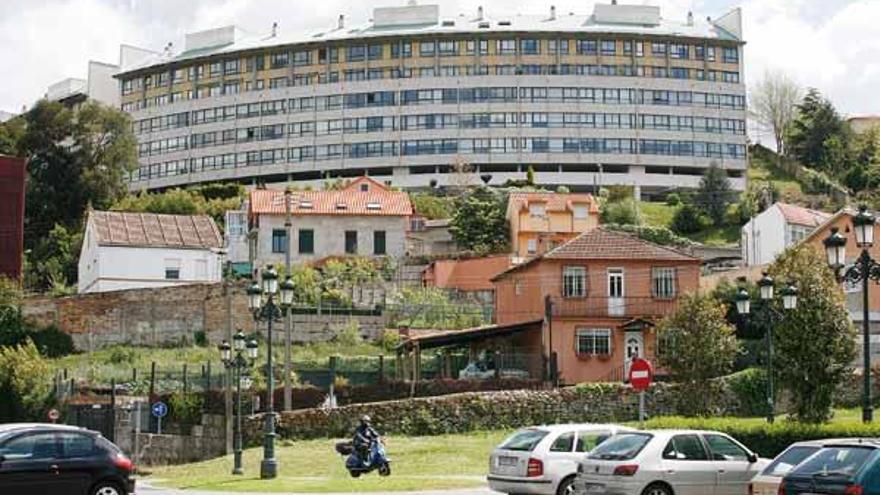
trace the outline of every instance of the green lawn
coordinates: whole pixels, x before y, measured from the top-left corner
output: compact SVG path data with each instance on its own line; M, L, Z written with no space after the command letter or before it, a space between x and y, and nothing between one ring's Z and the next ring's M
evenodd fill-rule
M280 474L276 480L264 481L259 479L259 463L262 456L262 448L247 449L244 456L244 476L231 476L232 457L228 456L199 463L155 469L147 480L159 486L188 489L246 492L273 492L352 493L464 488L484 486L488 467L488 456L494 446L500 443L509 431L494 431L430 437L392 437L388 438L387 451L392 460L392 475L384 479L374 472L353 480L344 468L343 458L335 453L334 446L336 440L321 440L286 442L276 450Z
M736 244L740 238L740 227L736 225L727 225L719 227L713 226L699 232L685 236L693 241L712 246L726 246ZM639 208L643 225L669 228L673 217L680 207L672 206L659 202L650 202L640 201ZM734 207L731 206L729 217L733 216Z
M784 197L790 194L800 196L802 192L802 187L796 178L773 166L768 164L762 159L753 158L750 163L748 168L747 175L749 181L769 181L773 183Z
M640 201L638 204L641 219L644 225L662 227L669 227L673 217L679 208L679 206L670 206L665 203L659 202L652 202Z

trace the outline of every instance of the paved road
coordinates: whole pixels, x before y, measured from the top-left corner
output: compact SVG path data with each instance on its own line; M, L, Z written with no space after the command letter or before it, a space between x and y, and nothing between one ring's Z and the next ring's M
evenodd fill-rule
M438 491L402 492L371 492L371 495L500 495L486 488L472 488L470 489ZM210 492L183 490L154 488L145 483L140 482L137 491L137 495L232 495L228 492ZM237 492L233 495L265 495L263 494L252 494ZM323 494L321 495L352 495L351 494ZM281 495L307 495L305 494L278 494Z

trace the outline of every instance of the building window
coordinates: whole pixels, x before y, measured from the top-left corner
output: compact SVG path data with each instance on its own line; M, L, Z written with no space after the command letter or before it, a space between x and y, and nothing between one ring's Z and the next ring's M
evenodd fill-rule
M521 279L517 279L514 283L514 287L515 295L519 296L523 294L523 282Z
M516 39L505 39L503 40L496 40L496 52L501 55L511 55L516 53Z
M355 61L364 61L366 52L366 47L362 45L355 45L347 47L347 52L346 61L352 62Z
M431 41L424 41L419 43L420 51L420 56L426 57L429 56L433 56L435 52L435 42Z
M548 50L550 54L557 54L564 55L569 53L569 47L568 40L558 40L552 39L548 41Z
M412 46L411 42L406 41L404 42L396 42L391 45L391 58L408 58L412 56Z
M735 47L723 47L722 58L723 62L728 63L738 63L739 60L738 55L738 49Z
M311 229L300 229L298 239L298 250L300 254L314 254L314 231Z
M588 207L584 205L575 205L573 208L573 215L575 219L588 219Z
M606 40L601 42L601 54L604 55L612 55L610 56L616 55L616 42L612 40Z
M457 56L459 50L457 41L441 41L437 42L438 50L440 56Z
M652 293L654 298L669 299L676 297L676 269L673 267L654 267L652 270Z
M165 259L165 279L170 280L180 280L180 271L181 259Z
M345 247L345 254L357 254L357 231L344 231Z
M563 297L570 298L581 298L586 296L586 267L578 266L567 266L563 268Z
M576 351L578 355L594 355L607 356L611 354L611 329L582 328L577 330L576 339Z
M529 212L530 216L535 217L544 217L546 214L546 205L543 203L533 203L529 205Z
M385 255L387 251L386 244L386 231L374 231L374 237L373 242L374 246L373 253L375 255Z
M521 53L525 55L535 55L540 54L540 41L536 39L523 39L520 41L521 49Z
M272 234L272 253L283 253L287 252L287 234L285 230L281 229L273 229Z
M527 253L530 254L536 254L537 252L537 239L532 238L527 240Z

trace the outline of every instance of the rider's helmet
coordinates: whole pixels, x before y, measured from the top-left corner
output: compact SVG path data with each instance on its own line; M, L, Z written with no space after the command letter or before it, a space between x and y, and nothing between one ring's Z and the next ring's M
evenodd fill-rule
M371 423L371 419L369 415L363 415L360 420L361 425L366 426L370 426Z

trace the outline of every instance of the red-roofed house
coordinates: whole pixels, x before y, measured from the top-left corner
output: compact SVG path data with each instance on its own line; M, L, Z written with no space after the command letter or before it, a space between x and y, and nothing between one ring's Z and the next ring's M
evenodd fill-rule
M599 207L593 196L588 194L540 192L514 192L509 195L506 216L510 226L510 236L514 254L522 257L538 255L548 251L583 232L595 228L599 223Z
M629 234L611 231L600 227L586 232L546 253L507 270L494 277L497 325L510 325L545 318L541 331L532 335L531 351L522 348L519 352L540 352L547 357L551 348L556 354L561 381L565 383L620 380L626 375L626 365L635 355L653 360L656 356L655 322L675 308L680 295L697 290L699 282L700 259L670 248L650 243ZM547 297L553 306L550 317L545 317Z
M291 191L290 198L292 222L291 228L293 240L291 255L295 263L318 260L330 256L358 255L402 257L405 253L405 237L413 210L407 193L393 190L369 177L360 177L342 189L325 191ZM257 267L267 264L280 264L284 263L287 244L287 230L284 226L286 207L284 190L257 189L251 192L248 212L251 236L251 254Z
M831 214L794 205L778 202L772 205L766 210L753 218L741 228L741 246L743 263L748 266L772 263L779 254L789 247L804 239L817 227L830 218Z
M221 261L219 252L223 245L219 230L211 217L204 215L174 215L101 211L89 211L78 267L78 293L88 293L200 283L219 282L221 274Z

